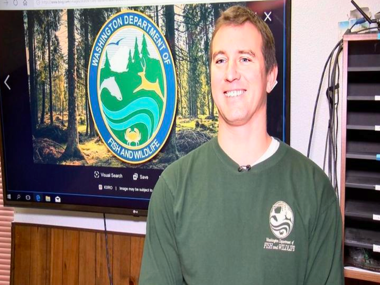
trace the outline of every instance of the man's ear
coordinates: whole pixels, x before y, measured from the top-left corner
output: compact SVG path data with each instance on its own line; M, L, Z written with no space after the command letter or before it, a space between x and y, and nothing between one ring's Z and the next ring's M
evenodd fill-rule
M277 83L278 83L276 79L277 79L278 71L278 66L276 65L271 68L272 69L268 72L267 77L267 81L266 92L269 93L273 90Z

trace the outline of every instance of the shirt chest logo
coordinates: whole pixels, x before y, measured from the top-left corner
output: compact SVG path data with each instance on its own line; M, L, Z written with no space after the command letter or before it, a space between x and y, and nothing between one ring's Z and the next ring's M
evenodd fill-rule
M292 210L288 204L282 201L278 201L271 208L269 220L272 233L279 239L283 239L289 236L293 228L294 222L294 215Z
M285 240L290 234L292 232L294 224L294 215L292 210L290 206L286 202L282 201L277 201L272 207L270 211L269 218L269 225L271 230L273 234L276 238L269 238L267 237L264 243L264 249L287 251L294 252L295 248L294 241Z

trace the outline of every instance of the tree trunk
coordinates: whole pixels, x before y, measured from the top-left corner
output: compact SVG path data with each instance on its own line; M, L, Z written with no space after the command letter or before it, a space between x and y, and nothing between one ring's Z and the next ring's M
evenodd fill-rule
M164 9L165 9L165 20L166 18L165 27L166 32L165 36L172 53L173 61L174 66L176 62L175 39L174 9L174 5L166 5ZM176 120L174 120L169 138L167 142L165 147L162 149L165 154L165 160L173 161L178 159L179 155L177 150L176 139Z
M202 15L201 17L203 21L203 30L205 35L204 40L205 55L206 67L206 74L209 76L206 76L206 82L207 86L211 87L210 77L210 63L209 50L210 46L209 29L208 17L207 17L209 6L204 5L203 7L202 5ZM208 110L208 114L211 119L215 119L214 118L213 99L212 98L211 88L210 87L208 94L206 94L207 98Z
M88 23L89 25L88 16L88 10L84 8L83 12L84 30L84 56L85 54L84 64L85 68L89 67L88 66L89 56L89 30ZM85 107L86 127L86 136L90 135L89 134L89 128L90 120L92 120L89 115L89 107L88 92L87 88L88 84L88 77L87 70L85 69Z
M68 40L68 129L67 131L68 135L68 139L66 148L60 160L66 160L71 158L75 158L84 159L84 158L78 146L79 142L78 136L77 117L77 108L75 92L75 51L75 44L74 21L74 10L70 9L67 12L67 18Z
M47 40L48 46L47 50L48 58L48 64L49 82L49 102L50 120L50 125L54 124L53 123L53 111L52 92L52 76L51 59L51 32L49 27L47 27Z
M95 41L97 35L103 24L103 20L106 21L104 20L100 10L96 10L92 9L87 11L89 12L88 18L90 29L90 31L89 31L93 41ZM89 115L90 121L89 119L90 133L90 137L92 137L96 136L95 126L94 123L91 109L89 107Z
M213 8L214 20L214 26L216 22L220 15L220 4L216 3L212 3L214 4L211 4ZM215 106L214 101L212 95L211 96L211 111L210 115L213 119L215 116Z
M34 28L35 24L34 15L34 11L29 11L27 12L28 18L28 43L29 55L29 59L30 79L29 77L30 87L31 115L32 131L33 135L35 133L38 119L37 108L37 98L36 94L35 75L35 67L34 44Z
M42 98L41 105L42 103L41 110L40 123L41 125L45 124L45 110L46 112L45 108L46 94L45 89L46 89L45 85L45 81L42 81L41 84L42 94Z
M158 28L159 26L159 16L158 9L158 5L156 5L155 8L155 13L156 21L155 21Z

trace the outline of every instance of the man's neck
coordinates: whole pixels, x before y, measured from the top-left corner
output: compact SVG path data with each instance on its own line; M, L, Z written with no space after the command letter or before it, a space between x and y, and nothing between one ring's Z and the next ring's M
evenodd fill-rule
M267 132L266 126L266 122L257 126L249 128L246 126L238 127L234 126L230 126L220 121L218 136L218 142L220 146L227 155L239 165L251 165L263 155L268 148L271 142L271 138Z

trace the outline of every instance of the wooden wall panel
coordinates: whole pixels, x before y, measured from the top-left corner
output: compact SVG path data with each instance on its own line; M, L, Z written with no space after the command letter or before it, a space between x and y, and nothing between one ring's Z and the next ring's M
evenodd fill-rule
M63 243L64 237L63 233L64 233L63 229L59 228L49 228L50 236L49 234L50 239L48 242L48 253L49 253L48 257L49 285L62 285L63 279ZM20 227L19 225L15 228Z
M110 284L109 279L107 265L105 236L103 231L84 230L14 223L12 227L12 259L11 284L19 285L105 285ZM110 268L114 285L138 285L144 241L144 237L119 233L108 233L108 244Z
M131 267L131 237L126 235L120 235L114 234L113 239L113 277L114 285L130 285Z
M140 272L141 263L142 259L144 243L144 237L133 236L132 238L131 236L131 280L134 284L138 284Z
M82 231L81 230L79 238L80 238L79 245L79 284L94 285L96 284L95 280L96 280L95 272L96 264L96 254L95 256L96 251L94 250L96 246L96 235L94 232Z
M29 277L30 273L31 253L30 233L31 229L30 227L13 227L12 230L12 256L11 279L11 283L14 284L30 285L30 281Z
M96 234L96 285L110 284L108 273L107 259L106 256L106 249L105 234L101 232ZM112 274L113 255L112 251L113 247L113 235L108 233L108 251L111 274Z
M62 285L79 285L79 230L69 230L65 229L63 233L63 280Z
M47 285L48 280L47 269L47 236L48 228L34 227L30 229L30 285Z

